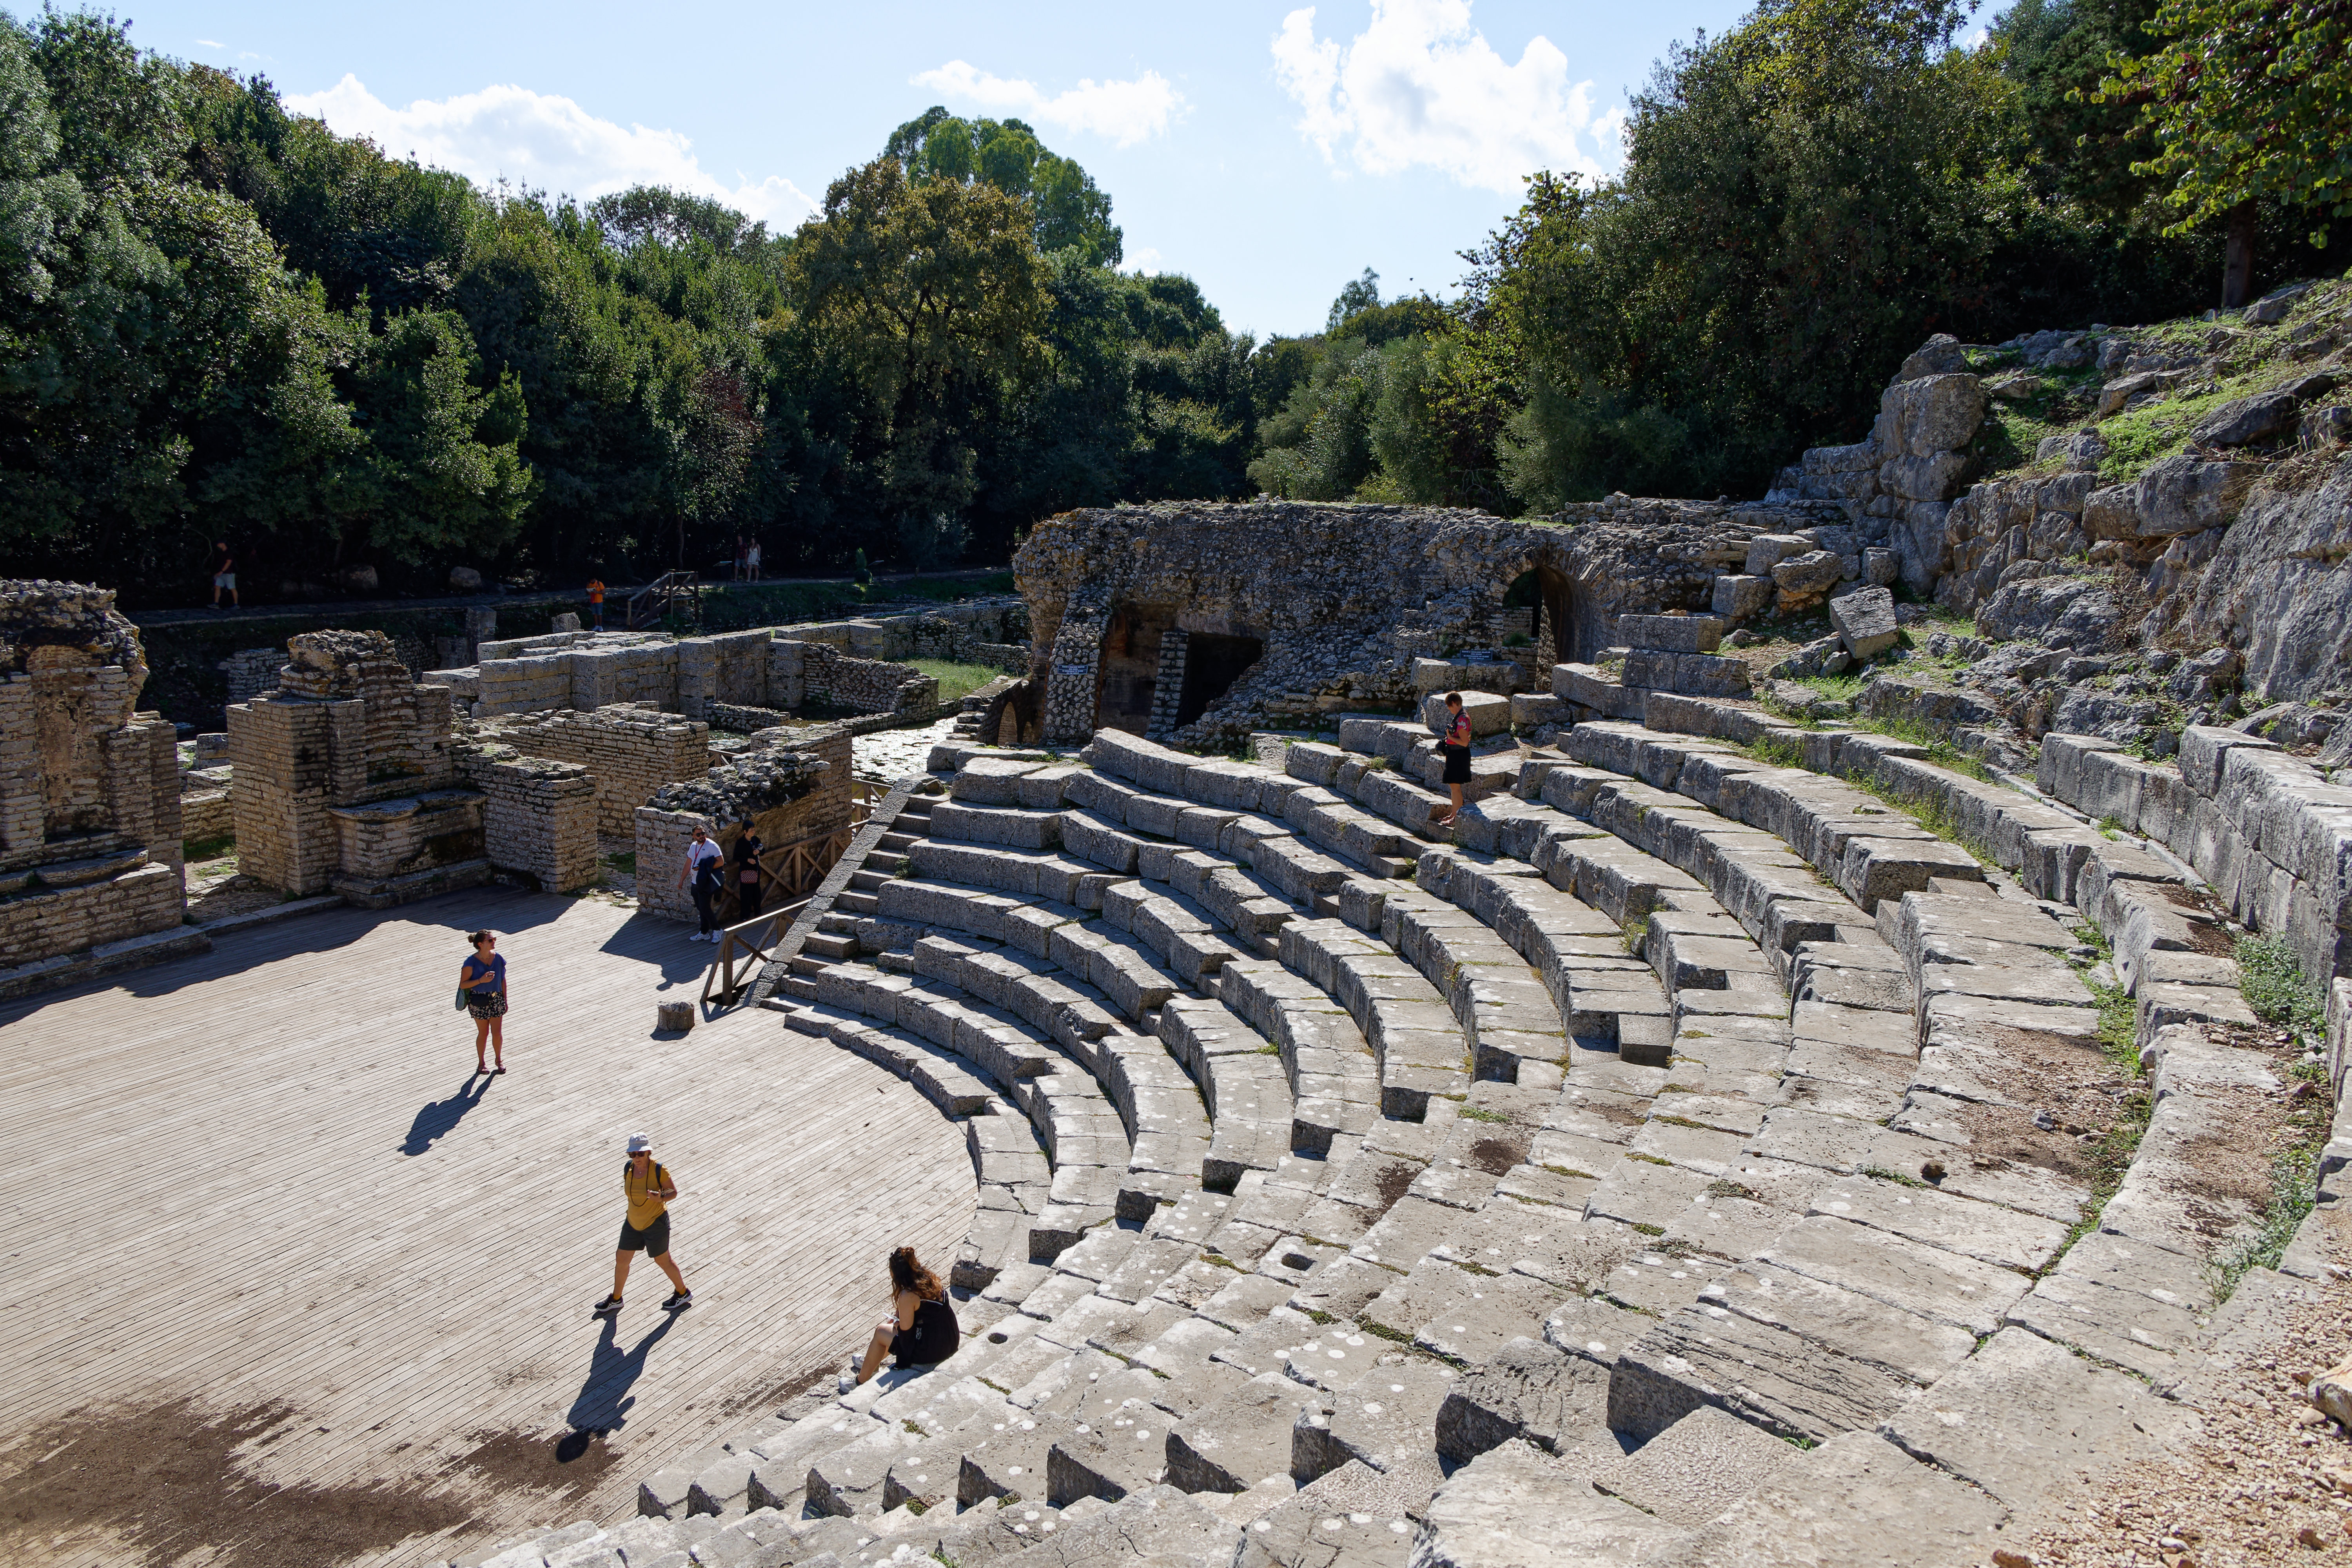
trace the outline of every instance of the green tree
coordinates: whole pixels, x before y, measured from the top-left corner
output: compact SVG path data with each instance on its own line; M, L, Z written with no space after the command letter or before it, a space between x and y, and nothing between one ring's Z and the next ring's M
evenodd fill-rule
M1032 128L1019 120L962 120L936 106L898 128L887 142L883 155L901 161L910 180L919 183L940 179L990 184L1009 195L1030 198L1038 248L1046 254L1074 248L1087 266L1115 266L1123 257L1123 235L1110 220L1111 202L1081 166L1045 149Z
M986 183L938 179L910 181L899 159L887 156L851 171L829 186L822 214L796 235L788 267L803 328L828 366L856 390L863 410L859 437L869 456L883 511L891 521L962 514L979 490L978 443L1033 368L1045 311L1044 268L1032 239L1029 204Z
M1684 494L1756 485L1808 440L1856 437L1888 370L1929 331L1964 324L1999 236L1986 221L1985 190L2003 167L2011 89L1983 55L1950 47L1965 10L1954 0L1766 0L1734 31L1674 49L1633 102L1624 171L1617 181L1585 190L1541 177L1500 247L1493 302L1511 317L1528 359L1527 405L1513 420L1503 464L1514 490L1538 508L1620 489Z
M2329 222L2352 215L2352 0L2163 0L2150 26L2168 40L2159 51L2137 58L2118 51L2095 96L2103 101L2137 104L2158 150L2133 171L2163 179L2180 231L2201 220L2220 218L2230 226L2222 304L2241 306L2251 293L2259 206L2271 205L2304 216L2313 247L2326 245Z
M411 564L436 556L496 557L517 533L531 492L531 477L519 452L528 418L518 378L509 371L487 390L475 384L483 373L469 332L462 320L448 312L418 310L394 316L383 334L366 339L367 357L351 372L352 400L368 439L358 483L362 496L349 509L365 527L364 544Z

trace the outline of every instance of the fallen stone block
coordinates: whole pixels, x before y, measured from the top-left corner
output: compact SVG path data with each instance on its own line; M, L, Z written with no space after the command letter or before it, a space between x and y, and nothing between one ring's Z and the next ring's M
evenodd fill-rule
M1414 1568L1534 1568L1538 1564L1578 1568L1658 1560L1687 1539L1685 1532L1598 1489L1528 1444L1514 1442L1485 1453L1454 1473L1433 1498L1412 1554Z
M1850 656L1864 662L1895 645L1899 633L1891 593L1885 587L1865 587L1832 599L1829 608L1831 620Z

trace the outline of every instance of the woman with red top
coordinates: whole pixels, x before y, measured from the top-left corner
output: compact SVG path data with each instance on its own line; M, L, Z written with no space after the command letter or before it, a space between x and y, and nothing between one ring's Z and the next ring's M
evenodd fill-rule
M1451 810L1434 825L1450 827L1465 807L1465 788L1471 779L1471 753L1472 730L1460 692L1450 692L1444 695L1446 716L1439 742L1445 760L1443 780L1451 791Z

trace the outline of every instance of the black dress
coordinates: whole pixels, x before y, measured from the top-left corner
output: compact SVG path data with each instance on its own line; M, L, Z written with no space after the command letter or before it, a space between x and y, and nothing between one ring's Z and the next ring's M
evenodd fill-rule
M1444 757L1444 768L1442 782L1446 784L1468 784L1473 779L1467 721L1454 721L1449 722L1441 739L1440 746ZM1455 743L1454 738L1458 733L1462 736L1461 743Z
M960 1330L951 1307L945 1300L924 1300L919 1303L912 1327L895 1331L890 1349L898 1367L937 1363L954 1354L960 1342Z

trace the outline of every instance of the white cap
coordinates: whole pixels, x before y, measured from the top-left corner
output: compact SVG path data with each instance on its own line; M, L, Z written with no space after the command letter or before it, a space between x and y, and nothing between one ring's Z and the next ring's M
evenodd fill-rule
M626 1146L627 1152L634 1154L640 1152L648 1152L651 1147L651 1140L648 1134L637 1133L629 1136Z

